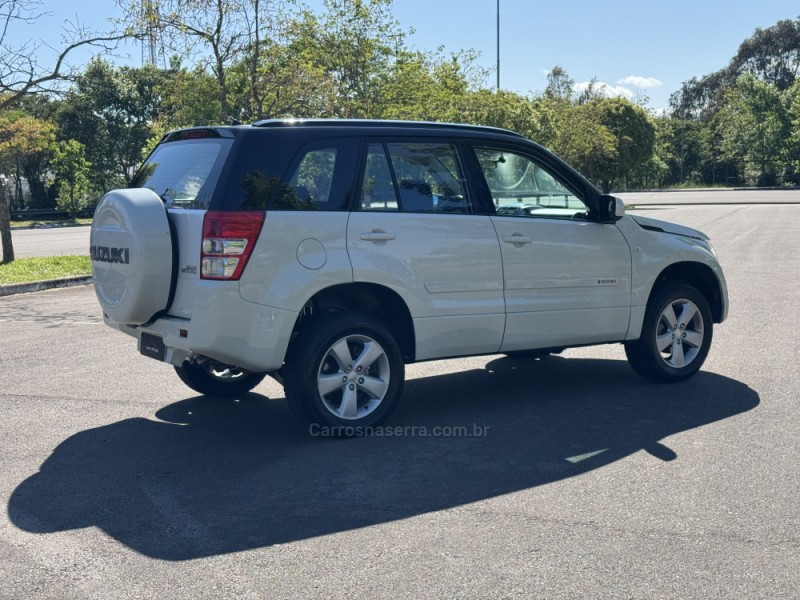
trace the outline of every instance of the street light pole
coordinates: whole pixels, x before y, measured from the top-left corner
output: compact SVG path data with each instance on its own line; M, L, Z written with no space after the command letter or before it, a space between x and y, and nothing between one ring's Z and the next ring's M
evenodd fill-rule
M496 37L497 44L496 53L497 62L496 67L496 74L497 78L496 87L496 91L500 91L500 0L497 0Z

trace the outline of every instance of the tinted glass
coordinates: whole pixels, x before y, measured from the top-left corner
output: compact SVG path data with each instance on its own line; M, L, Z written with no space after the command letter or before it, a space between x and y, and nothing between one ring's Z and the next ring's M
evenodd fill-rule
M297 152L286 157L287 146L276 136L268 136L263 134L235 152L233 169L227 183L226 204L230 209L253 210L299 210L316 211L347 210L347 187L351 185L358 144L357 140L349 138L315 141L307 144Z
M219 174L233 140L215 138L214 139L186 140L163 143L157 147L137 173L131 183L130 187L151 189L162 198L167 207L198 209L208 209Z
M337 148L323 148L310 151L305 154L287 184L288 190L296 205L310 209L327 208L331 195L337 156ZM274 202L272 208L278 208Z
M472 206L467 194L456 147L446 143L374 143L369 146L361 197L361 210L400 210L404 212L439 212L472 213Z
M399 207L388 160L382 144L369 144L361 194L361 210L398 211Z

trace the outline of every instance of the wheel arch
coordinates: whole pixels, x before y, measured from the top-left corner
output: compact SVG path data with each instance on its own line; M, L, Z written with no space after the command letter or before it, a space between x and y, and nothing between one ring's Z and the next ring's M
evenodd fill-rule
M713 269L704 263L689 261L685 261L672 264L663 269L656 278L648 297L648 302L658 290L668 283L679 282L684 282L698 289L708 300L711 310L714 323L719 323L724 319L725 310L722 286Z
M407 304L399 294L390 288L376 284L356 282L335 285L316 292L304 305L294 326L293 336L301 329L308 318L314 315L343 311L358 312L368 315L377 320L392 333L403 354L404 362L413 362L415 358L416 341L413 320Z

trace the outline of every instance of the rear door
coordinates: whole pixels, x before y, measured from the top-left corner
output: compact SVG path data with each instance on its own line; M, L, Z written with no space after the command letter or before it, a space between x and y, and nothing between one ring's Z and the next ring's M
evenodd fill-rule
M157 146L133 179L130 187L136 188L140 187L152 190L164 201L172 226L173 241L177 251L177 276L173 301L169 310L170 315L190 318L200 275L200 251L204 216L210 204L227 157L233 143L233 134L225 130L204 129L179 132ZM208 285L220 285L217 281Z
M395 290L408 304L414 321L418 359L495 352L500 348L505 318L500 248L489 216L477 214L474 195L465 178L458 145L450 142L375 138L368 140L355 205L348 223L347 244L355 281L377 283Z
M492 219L502 252L507 319L501 351L600 343L625 339L630 313L631 285L631 254L627 243L615 224L600 224L589 219L589 209L574 186L530 152L502 146L475 145L474 149L496 212Z

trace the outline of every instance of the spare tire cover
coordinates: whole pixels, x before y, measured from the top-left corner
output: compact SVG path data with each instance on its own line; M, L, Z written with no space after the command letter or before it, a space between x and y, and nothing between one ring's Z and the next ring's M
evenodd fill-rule
M96 295L106 315L119 323L138 325L148 322L158 312L168 308L173 272L173 246L167 212L161 199L152 190L139 188L110 191L102 198L95 211L90 235L92 273Z

